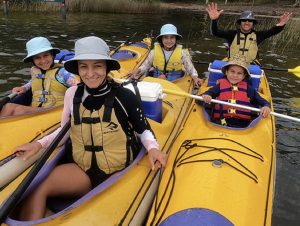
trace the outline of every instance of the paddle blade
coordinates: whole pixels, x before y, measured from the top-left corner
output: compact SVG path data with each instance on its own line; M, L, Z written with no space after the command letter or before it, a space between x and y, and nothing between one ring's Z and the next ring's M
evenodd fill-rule
M16 93L11 93L11 94L7 96L0 101L0 112L2 110L3 106L7 103L18 94Z
M299 78L300 78L300 66L295 67L297 68L292 69L288 69L288 72L290 72L294 74Z

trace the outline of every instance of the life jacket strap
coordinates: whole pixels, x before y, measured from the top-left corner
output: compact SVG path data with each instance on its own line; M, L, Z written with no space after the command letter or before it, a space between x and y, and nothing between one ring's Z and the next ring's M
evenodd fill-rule
M103 151L103 146L98 146L90 145L86 145L84 146L85 150L85 151L94 152L98 152Z
M104 110L103 118L103 122L110 122L111 120L111 115L115 98L116 94L118 90L119 85L115 84L113 84L111 90L111 91L105 100L104 107L105 107Z
M81 84L79 84L75 93L73 101L73 109L74 123L75 125L79 125L81 123L80 118L79 109L80 111L80 105L82 101L82 97L84 92L84 86L81 82Z

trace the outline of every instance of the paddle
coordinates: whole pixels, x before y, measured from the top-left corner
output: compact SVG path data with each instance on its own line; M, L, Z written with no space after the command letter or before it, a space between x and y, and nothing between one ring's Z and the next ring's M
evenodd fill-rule
M131 40L136 36L137 32L136 32L124 42L120 44L117 48L110 53L110 56L114 56L112 55L117 52L121 47L128 44L130 40Z
M8 215L22 195L26 190L34 178L50 156L57 146L69 129L71 125L71 123L69 120L64 126L52 142L42 155L41 157L35 164L27 175L12 194L10 196L1 207L0 212L0 225L4 222Z
M2 110L3 106L13 98L18 95L16 94L18 93L12 93L2 99L0 102L0 112Z
M299 78L300 78L300 66L298 66L292 69L277 68L275 67L260 67L260 68L265 70L280 71L289 72L294 74L295 75ZM211 62L199 61L193 61L193 63L200 64L209 65L210 63Z
M238 104L235 104L227 102L214 99L212 99L211 102L226 105L240 108L245 109L256 112L260 112L260 109L252 107L242 105ZM188 97L202 101L203 101L203 98L201 96L193 95L188 93L177 91L167 89L163 89L163 92L170 94L181 96ZM298 122L300 122L300 119L298 118L293 117L281 114L274 112L270 112L270 114L274 116L283 118L291 120Z

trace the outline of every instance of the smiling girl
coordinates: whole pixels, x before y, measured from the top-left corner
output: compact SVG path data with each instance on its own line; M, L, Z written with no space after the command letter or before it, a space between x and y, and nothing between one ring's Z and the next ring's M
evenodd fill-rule
M0 116L7 116L28 113L38 109L40 107L50 107L63 104L64 94L68 87L75 85L78 83L75 76L67 71L60 65L54 63L55 55L61 51L57 48L53 48L49 40L43 37L34 37L26 43L27 55L23 60L26 63L30 62L34 65L31 69L31 80L26 84L20 87L16 87L11 91L20 94L22 94L31 89L32 89L32 99L31 106L27 106L11 103L5 105L0 113Z
M158 78L165 79L170 81L174 81L181 78L186 74L191 76L193 80L196 85L201 85L202 81L198 76L198 74L192 63L191 58L187 50L176 42L183 37L177 33L177 28L172 24L166 24L161 27L160 34L156 37L157 41L154 45L154 49L150 51L148 56L144 63L140 66L138 70L128 74L135 78L140 78L141 76L150 74ZM153 68L153 70L149 69Z

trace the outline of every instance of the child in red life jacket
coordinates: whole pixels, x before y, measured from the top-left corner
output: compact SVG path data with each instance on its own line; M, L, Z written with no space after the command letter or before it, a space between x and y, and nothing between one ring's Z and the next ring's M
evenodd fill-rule
M261 111L260 113L263 117L267 117L271 111L269 102L262 98L254 88L247 82L251 77L248 68L249 64L247 58L243 55L238 54L231 58L230 58L228 63L222 67L222 72L226 77L218 80L218 84L211 88L202 95L204 103L210 103L212 98L232 103L240 104L246 106L261 107ZM248 126L252 119L252 115L251 111L245 109L237 108L225 105L217 104L214 107L214 111L212 120L217 123L228 126L233 127L244 127Z

